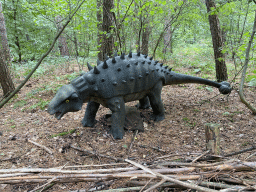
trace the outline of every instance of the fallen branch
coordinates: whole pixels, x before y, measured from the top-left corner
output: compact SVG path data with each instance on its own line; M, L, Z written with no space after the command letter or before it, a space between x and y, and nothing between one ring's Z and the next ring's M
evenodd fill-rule
M85 170L65 170L54 168L29 168L11 169L0 169L0 173L54 173L71 174L84 174L101 173L108 173L117 172L128 171L137 170L137 168L135 167L129 167L125 168L119 168L103 169ZM1 181L1 177L0 179Z
M44 149L45 150L50 154L54 154L53 153L50 149L45 146L35 142L35 141L30 140L28 139L27 141L39 147Z
M193 163L194 163L201 158L207 154L210 153L210 150L208 150L202 154L194 159L192 162Z
M140 168L141 168L147 172L157 176L160 177L165 180L170 181L184 187L197 190L199 191L210 192L216 192L216 190L214 190L198 186L194 184L192 184L186 183L176 179L171 178L167 176L163 175L162 174L153 172L153 171L146 167L130 160L126 159L125 161L130 163Z
M164 179L163 179L158 183L156 184L144 191L145 192L149 192L155 189L160 186L167 181Z
M56 181L56 177L55 177L51 179L46 183L38 187L37 187L31 191L29 192L34 192L40 189L44 188L48 185L51 184L55 179Z
M252 147L245 149L235 152L229 153L231 154L224 155L224 157L228 157L236 155L250 151L256 149L256 146L252 146Z

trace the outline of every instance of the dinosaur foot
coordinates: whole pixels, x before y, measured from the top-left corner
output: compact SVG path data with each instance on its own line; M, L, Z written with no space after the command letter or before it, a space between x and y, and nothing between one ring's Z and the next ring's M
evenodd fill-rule
M111 128L111 133L114 139L123 139L123 137L125 133L124 134L124 129L123 128L119 129L115 129Z
M97 121L95 120L91 121L87 119L83 118L81 122L84 128L85 127L93 127L95 125Z
M161 121L165 119L165 115L163 114L159 114L157 115L153 114L152 117L153 120L157 122L160 121Z

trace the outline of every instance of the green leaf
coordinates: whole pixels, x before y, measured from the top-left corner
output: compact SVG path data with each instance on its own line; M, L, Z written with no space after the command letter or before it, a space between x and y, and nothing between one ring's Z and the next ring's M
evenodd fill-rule
M179 1L178 4L178 6L182 6L183 5L183 1Z

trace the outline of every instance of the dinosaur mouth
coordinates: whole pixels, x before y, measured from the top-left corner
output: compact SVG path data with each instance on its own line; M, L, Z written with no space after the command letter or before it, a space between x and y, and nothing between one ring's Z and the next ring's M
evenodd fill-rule
M63 117L63 113L58 111L58 112L55 113L55 116L58 120L61 119L62 115Z

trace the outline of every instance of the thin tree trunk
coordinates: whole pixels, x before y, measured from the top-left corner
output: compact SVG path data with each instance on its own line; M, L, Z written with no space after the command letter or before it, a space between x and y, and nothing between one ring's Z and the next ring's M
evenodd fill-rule
M11 76L8 69L8 64L10 67L10 52L7 37L6 29L5 25L4 16L2 12L2 5L0 1L0 81L3 91L4 97L7 97L15 88L14 84L11 78Z
M172 44L171 40L172 42L172 37L171 26L168 26L168 27L165 33L163 38L164 42L164 46L163 51L164 54L168 53L170 51L171 54L172 52ZM166 20L165 25L168 25L169 21L168 23L168 20Z
M142 34L142 43L141 50L142 54L147 55L148 55L149 39L150 34L151 30L150 29L148 21L144 28Z
M242 102L243 103L256 115L256 108L251 105L245 98L243 93L243 89L246 73L248 65L249 59L249 54L253 40L256 30L256 12L255 10L255 15L253 29L250 40L247 47L246 52L246 57L244 66L243 70L240 84L239 89L239 95Z
M15 2L16 1L12 0L13 6L14 7L13 12L14 28L14 35L15 39L14 42L18 49L18 53L19 59L18 57L18 62L21 62L22 59L21 50L20 40L18 34L17 18L17 13L18 7L17 9L19 2L19 0L17 0L16 5Z
M211 9L212 7L216 8L214 0L205 0L206 5L207 9L207 12L210 13L208 17L210 26L210 30L211 32L213 45L214 51L215 64L216 72L216 77L218 82L227 80L228 79L227 68L225 62L224 54L222 52L223 43L221 33L219 21L218 17L216 14L212 15L211 13Z
M98 46L98 52L99 50L98 57L98 58L101 62L103 59L103 52L102 48L103 43L102 40L103 42L102 29L102 0L97 0L97 18L98 24L97 22L98 34L98 40L97 38Z
M59 37L58 41L59 45L58 45L60 52L61 56L69 56L69 50L67 44L66 38L63 35L63 34ZM61 21L62 20L60 16L57 16L56 18L56 22L58 30L58 31L61 30L62 26Z
M114 4L113 0L103 0L103 19L102 28L104 33L103 34L103 44L102 49L103 55L107 55L110 56L113 54L114 44L113 35L111 30L111 26L113 26L113 14L110 10L114 8Z

